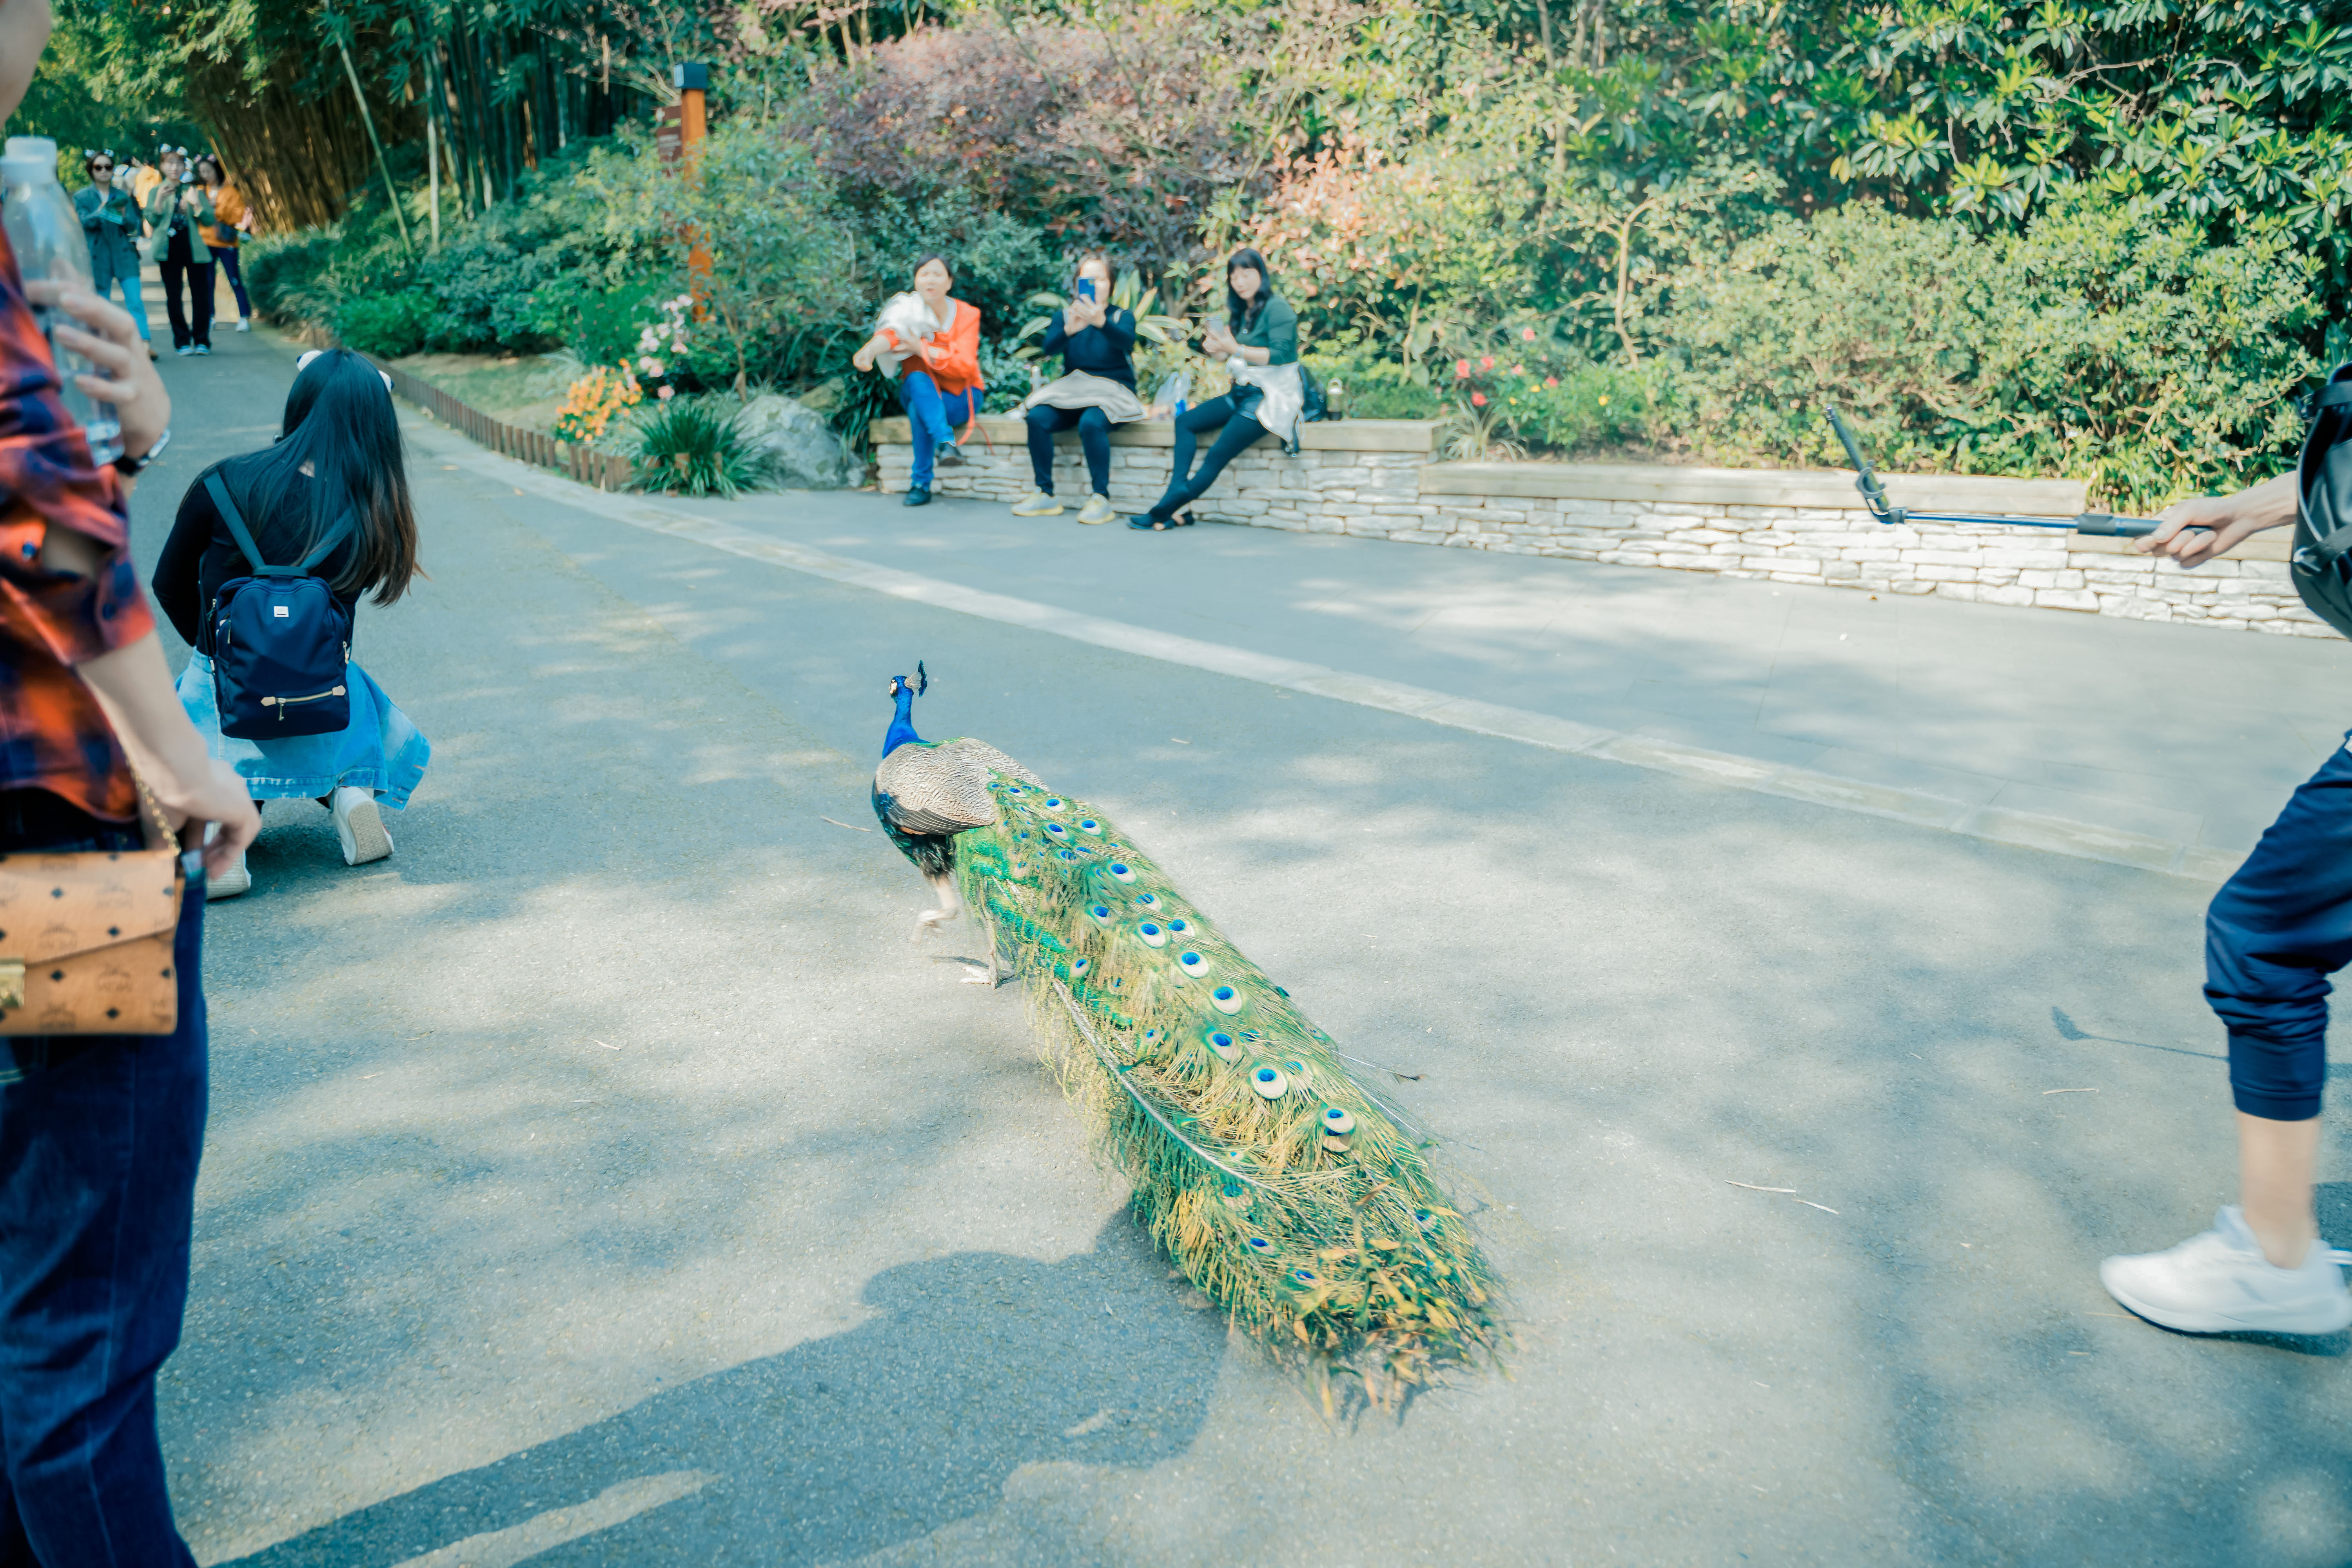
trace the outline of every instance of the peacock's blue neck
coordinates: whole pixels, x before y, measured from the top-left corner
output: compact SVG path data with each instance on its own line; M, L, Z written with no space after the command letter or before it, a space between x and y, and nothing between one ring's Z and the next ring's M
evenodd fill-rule
M896 693L894 719L884 738L882 753L886 758L899 746L911 742L920 743L920 740L912 724L910 712L915 692L902 684Z

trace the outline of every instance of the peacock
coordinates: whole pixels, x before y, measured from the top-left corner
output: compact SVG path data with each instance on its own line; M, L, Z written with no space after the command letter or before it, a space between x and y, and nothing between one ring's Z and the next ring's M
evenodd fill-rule
M1440 1191L1412 1118L1354 1079L1330 1038L1175 889L1161 869L1097 809L1053 791L1003 752L973 739L924 742L912 726L912 703L929 686L920 662L914 676L891 679L894 712L873 783L873 806L885 832L937 890L939 904L918 918L917 939L969 910L990 936L987 981L1019 978L1065 1089L1087 1115L1097 1150L1132 1183L1134 1209L1192 1283L1268 1346L1328 1373L1356 1376L1370 1402L1384 1405L1448 1368L1493 1359L1504 1341L1496 1279L1463 1217Z

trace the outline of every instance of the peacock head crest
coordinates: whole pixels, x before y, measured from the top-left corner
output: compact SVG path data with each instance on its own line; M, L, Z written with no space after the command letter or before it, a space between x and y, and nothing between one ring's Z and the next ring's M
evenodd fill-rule
M904 691L919 696L928 690L928 676L923 662L919 660L916 674L911 677L900 675L892 677L887 693L894 700Z

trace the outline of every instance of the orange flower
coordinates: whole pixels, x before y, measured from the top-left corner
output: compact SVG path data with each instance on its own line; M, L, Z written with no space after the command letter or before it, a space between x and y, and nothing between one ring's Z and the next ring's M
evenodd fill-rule
M1482 407L1486 405L1487 399L1483 392L1474 392L1470 400L1473 405Z

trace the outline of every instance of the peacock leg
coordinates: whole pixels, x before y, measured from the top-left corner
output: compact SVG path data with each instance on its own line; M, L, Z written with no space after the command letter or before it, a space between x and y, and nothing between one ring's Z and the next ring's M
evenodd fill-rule
M935 928L958 919L962 912L962 905L951 871L942 871L928 877L940 899L940 908L920 911L914 940L919 942Z

